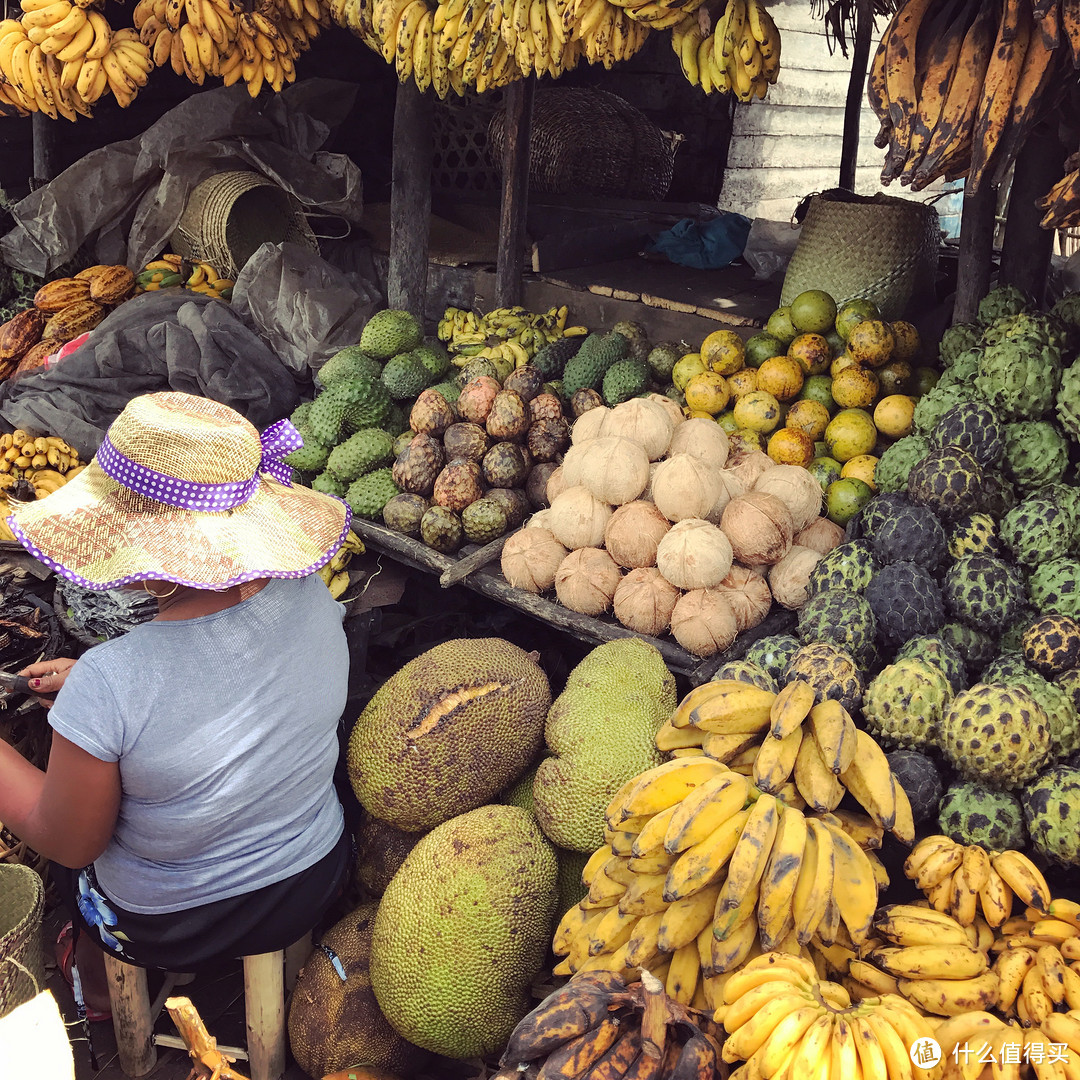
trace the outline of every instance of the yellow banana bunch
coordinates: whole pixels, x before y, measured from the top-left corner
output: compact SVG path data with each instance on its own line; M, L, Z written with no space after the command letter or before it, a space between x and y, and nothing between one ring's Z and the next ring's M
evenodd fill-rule
M630 58L642 48L653 24L642 18L635 18L633 8L603 0L574 0L571 6L570 24L572 28L572 40L580 43L586 59L592 64L601 63L608 71L618 62ZM676 16L682 18L682 10L676 9ZM645 12L646 5L636 10Z
M704 8L683 18L672 28L672 47L679 59L684 76L694 85L699 85L708 93L734 93L741 102L748 102L765 96L769 85L777 81L780 62L780 38L775 24L760 0L728 0L714 25Z
M30 484L36 498L44 498L78 474L85 466L80 460L78 451L58 436L38 436L19 428L16 432L0 435L0 492L12 492L21 480Z
M1075 168L1066 174L1039 202L1039 207L1046 212L1041 222L1042 227L1048 229L1062 229L1071 228L1080 223L1080 168Z
M984 1068L997 1080L1020 1080L1021 1076L1033 1075L1040 1080L1053 1077L1069 1080L1080 1074L1080 1015L1073 1011L1051 1013L1041 1022L1023 1028L982 1010L963 1013L942 1022L933 1036L941 1048L942 1060L957 1063L945 1074L963 1078L979 1076Z
M912 1064L908 1048L920 1039L934 1037L934 1024L896 995L885 995L853 1004L842 985L821 979L813 964L792 956L771 952L754 959L727 979L717 1016L729 1034L721 1052L725 1062L745 1062L731 1074L732 1080L771 1080L782 1077L812 1077L816 1080L845 1080L859 1075L876 1080L938 1080L944 1072L942 1063L926 1070Z
M568 309L564 306L551 308L545 313L533 313L521 307L499 308L481 316L473 312L451 307L447 308L437 330L439 340L445 342L456 366L463 367L476 357L485 357L493 361L502 379L515 368L528 363L540 349L564 336L580 336L588 331L583 327L567 327Z

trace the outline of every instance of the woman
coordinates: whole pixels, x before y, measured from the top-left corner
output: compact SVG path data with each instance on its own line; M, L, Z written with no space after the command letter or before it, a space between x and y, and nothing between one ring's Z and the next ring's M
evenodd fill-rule
M351 514L344 502L289 483L291 471L280 458L303 443L287 420L260 435L238 412L215 402L176 392L136 397L113 423L94 459L81 474L44 500L15 506L8 522L25 548L62 576L91 589L142 587L158 599L158 617L74 660L58 659L26 668L36 693L55 699L48 717L54 736L47 771L41 772L0 741L0 821L53 862L56 879L84 939L134 964L188 971L216 958L279 950L304 935L333 900L346 872L349 849L332 778L338 752L337 725L346 701L348 664L342 609L313 572L330 559L348 534ZM89 1007L102 1004L84 941L76 942Z

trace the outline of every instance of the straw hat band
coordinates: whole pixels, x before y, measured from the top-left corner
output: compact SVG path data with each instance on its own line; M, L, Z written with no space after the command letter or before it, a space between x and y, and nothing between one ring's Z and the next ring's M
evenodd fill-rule
M283 460L284 456L302 447L304 439L288 419L283 419L268 427L260 436L262 457L254 475L241 480L225 483L203 483L162 473L122 453L106 435L96 454L96 464L113 480L135 493L168 505L192 511L217 512L228 510L247 502L258 488L261 474L267 473L286 486L291 486L292 469Z

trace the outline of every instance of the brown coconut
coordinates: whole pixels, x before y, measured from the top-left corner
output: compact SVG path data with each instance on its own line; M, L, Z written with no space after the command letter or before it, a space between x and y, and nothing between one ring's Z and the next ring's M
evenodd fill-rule
M652 479L652 497L659 510L672 522L689 518L705 518L715 505L722 492L721 470L712 466L689 454L676 454L659 464Z
M647 400L654 401L665 409L676 428L683 424L687 419L678 403L665 395L656 393L651 393L647 395Z
M555 587L558 600L569 609L590 616L600 615L611 606L617 587L622 577L621 571L607 552L597 547L586 547L569 553L558 568L555 579Z
M640 445L646 452L650 461L658 461L667 454L675 429L675 425L668 411L656 401L645 398L633 398L614 407L604 423L603 435L625 438Z
M805 604L808 598L808 586L811 573L824 556L811 548L793 545L786 556L769 569L769 582L773 596L778 604L790 610L797 610Z
M700 589L684 593L676 603L671 616L671 632L681 646L693 655L704 658L725 650L732 644L738 632L737 622L728 600L718 589Z
M732 498L738 497L746 493L747 489L743 483L733 470L725 469L718 473L721 489L721 493L709 513L705 515L706 519L714 524L719 524L723 511Z
M688 590L712 588L720 583L730 571L733 558L732 547L724 533L714 525L703 519L685 519L672 526L657 547L657 566L663 576L677 588Z
M615 507L638 499L649 482L649 460L645 450L637 443L618 437L600 436L582 445L580 467L581 482L601 501Z
M657 547L670 528L670 524L653 503L639 500L621 506L614 512L605 529L604 546L618 564L629 569L655 566Z
M739 632L755 627L763 621L770 611L772 597L769 586L764 575L756 570L734 563L730 572L717 587L727 599L735 615Z
M566 549L547 528L521 529L509 537L504 544L501 555L501 568L504 577L510 585L534 593L541 593L553 587L557 570L568 553Z
M667 629L676 603L681 595L680 591L663 577L656 567L641 567L632 570L621 579L614 594L613 603L615 617L622 625L638 634L655 636Z
M758 450L752 450L741 455L735 463L729 466L729 470L742 482L747 491L752 491L763 474L779 466L765 453Z
M566 474L560 464L550 473L546 481L545 492L548 505L560 494L573 485L567 481Z
M845 530L825 517L819 517L806 528L795 535L793 542L798 545L811 548L825 555L845 541Z
M721 527L731 543L735 558L744 565L775 564L786 555L792 544L794 531L791 513L783 502L775 496L760 492L751 491L746 494L730 501L721 517Z
M552 501L548 526L560 543L572 550L589 547L599 547L603 542L605 529L612 515L612 508L598 499L584 486L575 486L563 492Z
M806 469L800 466L779 464L764 471L755 482L753 490L765 492L779 497L791 511L794 529L798 533L815 521L821 513L824 495L820 484Z
M599 406L582 414L574 421L571 431L571 441L573 445L578 445L605 434L604 429L607 419L613 411L605 406Z
M727 463L729 455L729 441L727 433L713 420L702 417L695 417L687 420L674 431L668 452L670 456L680 453L687 453L717 468L724 468Z

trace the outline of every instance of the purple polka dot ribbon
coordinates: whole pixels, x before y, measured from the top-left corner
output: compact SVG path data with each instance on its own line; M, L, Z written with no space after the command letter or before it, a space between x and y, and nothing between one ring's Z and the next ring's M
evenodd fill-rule
M255 476L246 480L220 484L202 483L180 479L159 472L132 460L118 450L106 435L94 458L103 471L115 481L138 494L172 506L194 511L219 512L233 508L248 501L258 488L261 475L265 473L286 486L291 486L292 469L282 458L303 446L303 438L289 419L282 419L269 427L261 434L262 458Z

